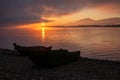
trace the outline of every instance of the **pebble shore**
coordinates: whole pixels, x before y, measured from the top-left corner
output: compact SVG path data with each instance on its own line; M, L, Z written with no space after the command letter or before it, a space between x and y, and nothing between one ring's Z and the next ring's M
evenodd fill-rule
M118 61L99 60L95 59L81 58L77 61L72 63L59 66L50 68L47 68L39 67L32 63L30 59L27 57L23 56L19 56L14 53L14 51L6 49L0 49L0 80L120 80L120 62Z

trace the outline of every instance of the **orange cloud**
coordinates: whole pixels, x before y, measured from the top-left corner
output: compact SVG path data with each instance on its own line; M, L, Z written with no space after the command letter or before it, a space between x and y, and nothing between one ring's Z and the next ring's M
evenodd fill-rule
M100 10L101 11L109 13L113 13L120 14L120 12L119 5L114 4L110 3L112 4L107 4L101 5L95 8L96 9Z
M88 10L95 9L96 6L96 10L97 9L104 12L108 12L108 15L113 13L115 14L119 14L120 17L120 13L119 6L120 0L18 0L20 1L14 0L0 0L0 11L1 9L0 16L0 26L4 26L9 25L7 26L13 25L11 26L16 25L31 24L43 22L49 22L51 21L47 20L50 16L50 18L53 17L53 18L56 17L57 19L57 21L56 24L61 23L59 24L63 23L62 24L71 20L72 21L76 19L83 17L81 14L78 14L77 16L76 12L83 12L82 10L84 10L85 18L85 16L89 15L90 18L92 14L94 17L94 15L91 11L90 13L86 13L87 11L85 10L90 9ZM96 15L97 16L99 12L98 13L94 11L94 12ZM43 17L48 17L45 19L43 19ZM74 13L75 15L75 17L71 17L73 16ZM70 15L69 17L67 16ZM55 20L56 20L56 19L52 19Z

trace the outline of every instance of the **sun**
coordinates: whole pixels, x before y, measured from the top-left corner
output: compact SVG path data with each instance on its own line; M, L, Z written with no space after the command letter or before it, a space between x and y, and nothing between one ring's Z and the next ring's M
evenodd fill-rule
M46 26L45 25L45 23L42 23L42 27Z

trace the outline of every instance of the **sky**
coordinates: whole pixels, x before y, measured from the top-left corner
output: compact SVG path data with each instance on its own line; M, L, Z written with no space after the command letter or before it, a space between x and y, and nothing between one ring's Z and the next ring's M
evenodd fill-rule
M64 25L68 23L76 21L85 18L89 18L87 17L97 20L107 18L116 17L120 17L120 0L0 0L0 27L11 26L15 26L30 25L34 25L38 24L38 25L42 23L43 21L47 26Z

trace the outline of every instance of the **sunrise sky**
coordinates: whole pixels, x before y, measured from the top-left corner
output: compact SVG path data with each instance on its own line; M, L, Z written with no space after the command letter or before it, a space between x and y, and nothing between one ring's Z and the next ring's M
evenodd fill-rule
M96 20L107 18L116 17L120 17L120 0L0 0L0 27L9 26L14 26L31 25L37 25L42 23L43 21L47 26L64 25L84 18L88 18L88 17L93 19Z

